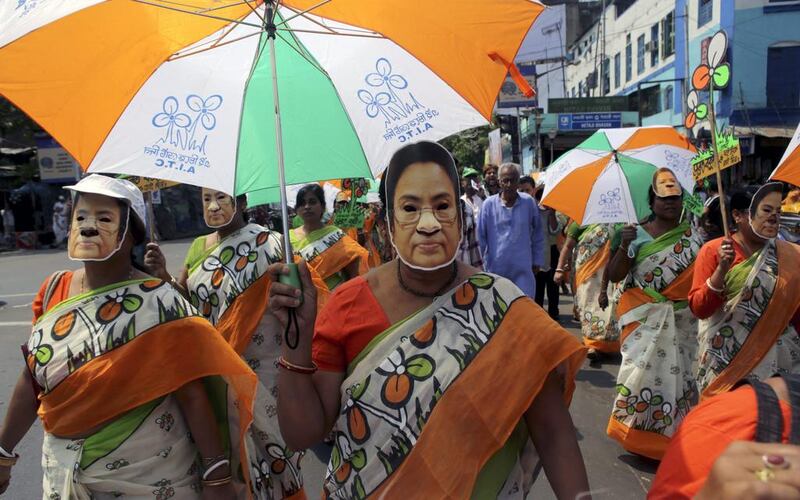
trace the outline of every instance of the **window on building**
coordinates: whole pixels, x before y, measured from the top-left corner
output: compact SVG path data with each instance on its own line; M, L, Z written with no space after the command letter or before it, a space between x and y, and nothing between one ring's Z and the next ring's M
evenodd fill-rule
M621 54L617 53L614 57L614 84L615 88L619 88L621 84Z
M659 24L655 24L651 27L650 48L649 46L650 56L650 61L651 67L657 67L659 60Z
M571 89L571 97L576 97L576 90L574 86Z
M660 113L662 109L661 106L661 94L659 85L654 85L649 87L644 87L637 93L636 93L639 104L639 108L642 117L648 117Z
M669 85L665 87L664 94L664 100L663 107L664 111L672 109L673 99L673 86Z
M578 93L579 91L578 97L584 97L584 89L585 89L584 85L584 81L580 81L578 87Z
M697 27L699 28L703 26L711 21L713 16L713 0L698 0Z
M645 35L643 34L637 38L637 72L640 76L645 70Z
M606 57L602 63L602 75L601 90L601 94L604 95L608 94L610 90L610 59Z
M626 57L625 64L626 64L625 71L625 81L627 82L632 79L632 47L630 37L630 35L628 35L626 43L625 56Z
M616 17L620 16L637 0L615 0L616 11Z
M675 50L674 43L675 34L674 13L670 12L661 22L662 44L662 59L665 59L673 54Z
M768 106L776 108L795 108L800 107L800 43L783 43L778 46L768 47L767 74L767 90Z

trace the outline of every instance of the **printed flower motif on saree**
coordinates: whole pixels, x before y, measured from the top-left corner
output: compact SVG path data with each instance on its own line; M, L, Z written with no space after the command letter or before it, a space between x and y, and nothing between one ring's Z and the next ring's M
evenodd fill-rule
M249 428L256 377L213 329L173 287L162 281L137 279L118 283L65 300L40 317L33 327L28 346L27 365L42 390L38 412L45 429L42 460L44 495L53 498L88 498L124 496L144 498L194 498L198 496L199 471L196 467L197 450L173 392L190 382L200 379L217 381L229 393L236 406L230 415L240 428ZM231 441L239 444L242 435L231 433ZM82 440L60 437L86 435Z
M205 258L191 269L189 281L191 302L205 318L215 325L238 296L265 273L268 266L281 260L282 254L280 243L273 233L262 227L254 224L249 224L227 238L214 248L209 251Z
M622 331L622 362L618 376L616 389L617 393L607 431L610 436L618 440L627 450L655 459L660 459L670 438L681 421L699 399L694 375L697 347L697 321L688 309L686 300L690 286L694 259L702 244L701 238L686 223L640 247L635 264L630 272L617 310Z
M512 327L525 315L524 308L535 308L543 320L546 315L526 298L518 288L506 280L478 273L432 305L377 337L351 364L351 372L342 385L341 413L335 428L335 441L325 483L325 495L330 498L364 498L392 487L389 483L404 480L401 470L415 467L411 457L425 449L445 431L429 430L429 426L448 425L449 432L460 432L462 423L446 416L452 411L468 422L493 421L489 416L470 415L475 409L462 398L457 409L453 398L467 397L460 383L471 383L463 378L479 371L491 378L492 372L504 370L492 360L492 349L500 349L513 338L514 345L529 332ZM510 435L533 396L520 402L517 391L524 391L508 381L506 392L509 407L517 406L512 418L494 423L490 432ZM571 351L560 351L548 361L556 365L575 354L568 368L568 381L582 356L577 342L570 338L562 344L551 338L551 345ZM483 429L478 429L462 442L466 454L473 444L470 440L484 440ZM442 484L449 482L447 476L430 469L426 473L436 476ZM413 490L412 485L395 486L394 495ZM499 492L511 471L507 470L493 491ZM483 381L484 390L491 390L492 382L503 383L501 378ZM470 488L469 479L452 479L461 488ZM492 364L492 368L472 368L479 360ZM543 363L537 363L546 375L552 369ZM476 388L470 397L482 398L480 389ZM544 337L550 324L541 323ZM517 361L524 363L527 355L521 354ZM431 424L436 415L440 415L438 424ZM541 332L529 331L531 339ZM421 489L435 486L417 484ZM540 376L529 371L533 380ZM454 391L447 404L448 391ZM469 460L481 460L475 456L470 456ZM508 466L518 462L515 457Z
M610 226L602 224L593 224L582 230L576 248L575 267L576 271L575 300L579 310L584 345L605 352L619 352L619 329L615 315L617 292L617 286L612 286L609 295L609 306L604 310L599 306L598 299L601 289L604 269L610 257Z
M779 373L800 373L800 335L789 322L800 301L800 282L796 278L800 261L795 248L786 242L768 241L763 249L730 270L726 278L726 293L730 300L710 318L700 322L700 358L697 378L704 397L726 391L744 377L764 379Z

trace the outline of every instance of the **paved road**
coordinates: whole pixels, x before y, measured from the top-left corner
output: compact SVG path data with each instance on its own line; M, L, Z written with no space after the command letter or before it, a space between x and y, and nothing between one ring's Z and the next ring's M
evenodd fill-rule
M608 418L619 360L612 360L597 366L585 365L578 375L577 387L571 410L590 477L594 498L633 499L643 498L651 482L655 465L626 453L605 435L605 428ZM47 251L0 254L0 305L0 332L0 414L5 414L9 398L22 365L19 346L26 341L29 333L30 305L39 286L48 275L57 270L75 268L75 264L67 259L65 251ZM42 440L42 429L37 423L17 448L21 458L13 473L11 486L3 498L18 500L37 499L41 497L41 479L40 452ZM303 463L307 490L313 498L319 492L328 452L326 446L320 446L308 454ZM171 268L176 273L188 248L190 240L165 243L164 250ZM555 498L543 476L534 486L530 498ZM562 317L566 318L571 308L571 298L565 297L561 302ZM564 324L574 335L580 335L574 322L565 320Z

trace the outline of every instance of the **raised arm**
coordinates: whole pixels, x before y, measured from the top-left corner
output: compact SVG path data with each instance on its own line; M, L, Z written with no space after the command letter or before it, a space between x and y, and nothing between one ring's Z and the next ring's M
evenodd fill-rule
M620 230L622 241L618 249L614 252L608 265L608 276L611 282L620 282L626 278L634 262L634 258L629 255L630 245L635 239L637 231L636 227L632 225L627 225Z
M287 445L296 450L308 448L322 441L332 428L339 411L339 391L345 373L317 371L311 353L314 326L316 319L316 291L306 264L302 263L299 268L303 286L302 305L299 304L300 291L292 287L278 282L278 277L289 270L284 264L275 264L268 269L273 282L270 289L270 299L267 317L270 321L270 327L275 331L283 333L288 322L288 311L293 308L296 314L298 334L298 345L293 349L284 341L278 377L278 417L282 435ZM294 333L291 327L290 335Z

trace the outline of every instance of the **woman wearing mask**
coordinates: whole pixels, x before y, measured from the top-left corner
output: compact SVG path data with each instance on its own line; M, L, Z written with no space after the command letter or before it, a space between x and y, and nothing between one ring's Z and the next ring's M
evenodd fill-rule
M622 362L617 379L617 394L607 432L628 451L654 459L660 459L677 427L698 399L694 371L697 349L697 320L686 305L691 284L694 261L703 241L687 222L681 222L683 190L670 169L662 168L654 176L649 192L649 203L654 216L641 226L624 226L619 233L621 242L612 241L612 258L609 265L608 276L612 282L624 281L617 312L621 333Z
M279 415L284 436L295 447L308 447L320 441L333 429L335 440L324 488L326 498L402 497L437 498L523 498L534 477L528 458L538 450L551 485L559 498L574 498L589 487L567 407L574 385L574 376L583 358L582 347L507 279L483 273L455 260L461 233L458 178L452 156L436 143L422 142L405 146L395 153L386 172L385 203L392 241L399 258L343 285L333 294L318 319L306 268L301 266L305 292L299 305L300 290L277 284L271 290L270 308L279 326L286 323L287 307L296 307L301 339L296 350L284 346L279 377L280 394ZM503 405L491 403L502 386ZM274 266L276 274L287 271L283 266Z
M325 209L325 198L323 188L317 184L310 184L298 190L295 209L304 224L290 232L292 246L295 254L305 260L325 282L329 290L333 290L341 284L366 272L368 268L369 253L354 240L337 227L332 225L325 225L322 220Z
M145 240L145 208L140 190L127 181L92 174L70 188L76 195L68 242L69 258L83 263L83 269L56 273L45 282L34 304L34 326L27 348L27 362L12 396L0 435L0 494L8 485L14 447L27 432L38 414L45 430L43 448L44 498L79 499L122 496L227 499L235 495L231 450L225 443L239 443L242 437L218 428L213 400L207 393L206 383L214 383L229 391L237 405L232 415L241 430L250 425L256 377L206 321L197 316L190 304L167 283L153 278L133 266L131 255L134 245Z
M796 246L776 239L780 222L782 184L770 183L762 186L752 198L747 193L735 193L731 200L732 215L738 230L729 238L720 238L707 243L698 255L692 290L689 297L691 310L700 320L700 352L698 382L704 397L730 390L736 382L746 377L764 379L780 373L800 373L800 316L797 311L800 303L800 255Z
M171 277L167 271L165 258L156 244L149 244L145 262L153 274L172 283L189 298L201 315L214 325L225 340L255 372L259 380L256 398L253 424L248 433L247 445L253 497L261 499L303 497L300 463L303 453L288 449L281 437L277 417L277 361L283 340L280 332L268 330L263 319L267 306L271 280L266 268L283 260L282 235L246 220L246 196L233 197L223 192L204 188L201 192L205 224L215 231L208 235L197 238L189 249L180 281ZM326 297L327 289L320 279L315 284L322 290L317 296L321 301ZM236 421L229 421L233 433L238 430ZM228 398L228 406L235 404L235 400Z

